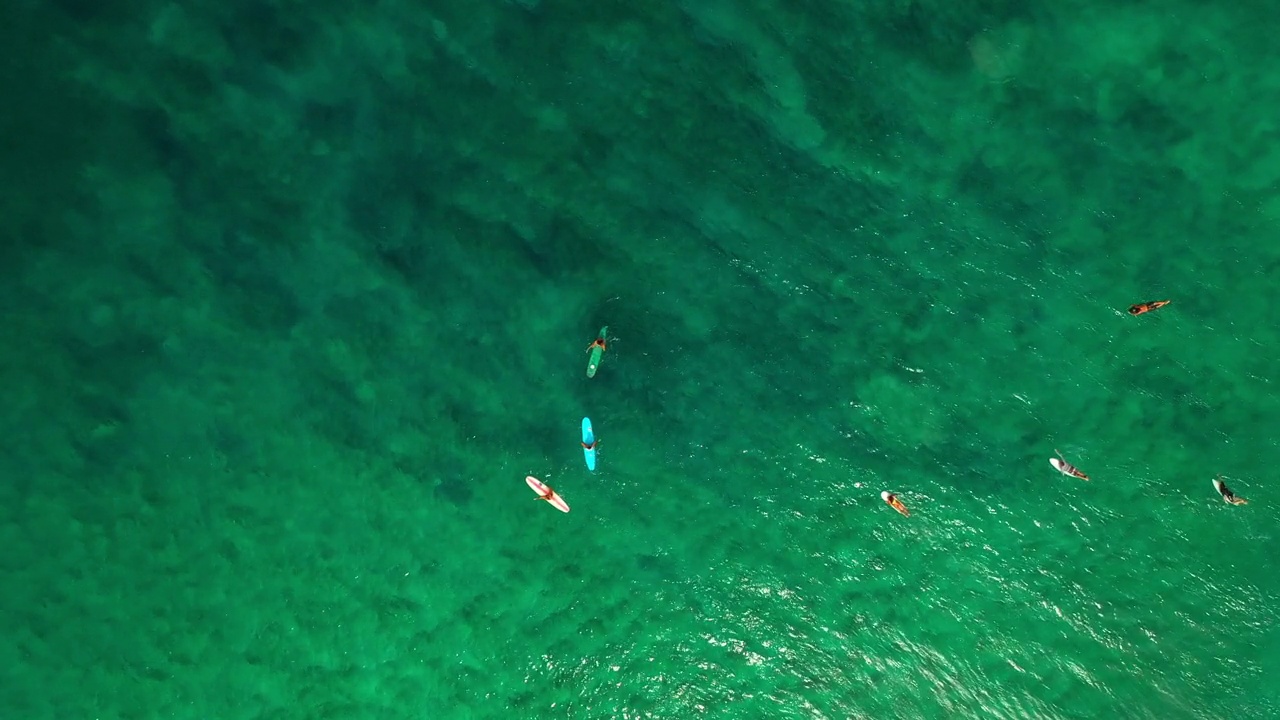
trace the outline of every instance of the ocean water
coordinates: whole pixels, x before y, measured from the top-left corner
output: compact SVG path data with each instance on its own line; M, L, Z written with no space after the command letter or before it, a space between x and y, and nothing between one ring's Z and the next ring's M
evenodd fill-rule
M1280 580L1276 560L1280 240L1280 55L1270 3L719 0L181 3L61 0L4 5L0 130L0 388L0 719L894 718L1244 720L1280 718ZM591 416L600 442L598 473L586 471L577 438L581 417ZM613 336L598 376L587 380L585 347L606 323ZM524 475L549 481L573 508L567 515L535 501ZM1092 477L1085 483L1052 471L1055 448ZM1227 506L1209 483L1219 473L1250 505ZM1172 304L1137 318L1124 308L1158 298ZM878 498L896 491L912 512L902 518Z

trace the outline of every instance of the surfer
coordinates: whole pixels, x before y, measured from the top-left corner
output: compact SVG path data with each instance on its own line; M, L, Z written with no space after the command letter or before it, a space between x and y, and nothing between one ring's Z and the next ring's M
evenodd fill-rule
M595 435L589 418L584 417L581 426L581 442L584 453L584 459L588 469L594 472L596 468L596 455L597 439Z
M1218 475L1213 481L1215 489L1219 492L1225 502L1235 505L1244 505L1248 503L1248 500L1235 496L1233 492L1228 488L1222 480L1222 476Z
M1160 300L1141 303L1130 306L1128 310L1129 314L1136 316L1161 308L1170 303L1170 300Z
M603 354L607 350L608 330L608 326L604 326L600 331L597 338L588 346L586 350L590 355L587 371L587 377L590 378L594 377L602 360Z
M886 503L905 517L909 517L909 511L905 506L896 496L896 495L887 491L883 491L881 496Z
M1058 457L1050 459L1051 465L1064 474L1087 481L1090 480L1088 476L1073 465L1066 461L1060 452L1056 448L1055 451Z
M542 482L537 478L533 476L526 476L526 482L536 495L535 499L545 501L562 512L568 513L570 509L567 503L548 485Z
M537 495L534 500L545 501L556 506L556 500L559 499L555 491L550 486L544 485L541 490L535 489Z

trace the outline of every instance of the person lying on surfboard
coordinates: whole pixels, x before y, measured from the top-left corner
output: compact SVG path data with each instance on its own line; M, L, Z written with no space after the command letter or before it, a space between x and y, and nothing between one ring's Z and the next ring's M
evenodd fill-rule
M1056 448L1055 453L1059 457L1048 460L1054 468L1067 475L1088 481L1089 477L1067 461Z
M1136 316L1161 308L1169 304L1171 300L1160 300L1141 303L1132 305L1128 310L1129 314Z
M590 378L594 377L602 360L604 352L607 351L608 330L608 326L604 326L600 331L597 338L588 346L586 350L590 355L587 371L587 377Z
M581 425L581 442L584 453L584 460L589 470L593 472L596 470L597 458L597 454L596 449L598 441L589 418L583 417Z
M1235 505L1244 505L1248 503L1247 499L1242 498L1235 496L1233 492L1228 488L1222 480L1222 476L1218 475L1213 482L1215 487L1222 497L1225 502Z
M909 511L905 506L896 496L896 495L887 491L882 491L882 499L889 505L905 517L909 517Z
M535 493L537 500L543 500L560 511L566 513L570 511L569 507L562 497L549 486L533 476L526 476L526 483Z
M597 338L591 342L591 345L586 346L586 351L590 352L591 358L586 365L586 377L594 378L596 370L600 369L600 364L604 359L604 352L609 349L608 327L604 327Z

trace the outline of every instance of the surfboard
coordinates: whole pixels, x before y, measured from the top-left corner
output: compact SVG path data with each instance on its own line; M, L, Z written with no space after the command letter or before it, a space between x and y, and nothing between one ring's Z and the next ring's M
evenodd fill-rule
M1088 480L1087 475L1069 465L1059 458L1055 457L1049 459L1050 464L1058 471L1068 476L1077 477L1084 480ZM1070 470L1074 469L1082 474L1077 475Z
M587 369L587 377L593 379L602 361L604 349L598 346L591 348L589 363ZM597 339L603 340L607 340L607 336L608 326L604 326L600 331Z
M590 418L584 417L581 426L582 443L592 446L590 448L584 447L583 449L585 462L589 470L595 471L596 465L596 459L595 438Z
M1230 504L1239 505L1248 504L1248 501L1235 495L1225 484L1221 479L1214 478L1213 483L1215 488L1222 497L1224 501ZM1228 496L1230 493L1230 499Z
M895 496L887 491L882 491L881 496L884 501L905 517L909 517L909 511Z
M562 512L567 513L570 511L570 507L559 494L535 477L531 476L527 476L526 481L529 487L539 496L543 496L550 492L550 498L546 501Z

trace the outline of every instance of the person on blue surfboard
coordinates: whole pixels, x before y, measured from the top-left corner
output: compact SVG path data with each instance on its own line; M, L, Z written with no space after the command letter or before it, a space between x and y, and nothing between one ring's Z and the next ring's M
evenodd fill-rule
M589 470L594 471L596 466L596 448L597 442L594 435L592 426L589 418L584 417L582 423L582 446L584 453L584 459Z

